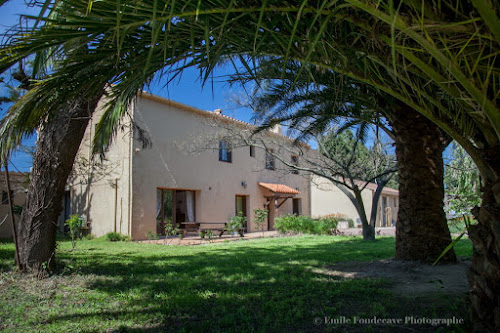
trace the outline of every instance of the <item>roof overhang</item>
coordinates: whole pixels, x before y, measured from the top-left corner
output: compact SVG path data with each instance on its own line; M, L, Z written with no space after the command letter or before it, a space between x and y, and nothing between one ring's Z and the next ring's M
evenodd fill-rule
M268 197L292 197L296 195L301 193L300 191L289 186L282 184L260 182L259 182L258 181L258 185L265 189L270 191L273 195Z

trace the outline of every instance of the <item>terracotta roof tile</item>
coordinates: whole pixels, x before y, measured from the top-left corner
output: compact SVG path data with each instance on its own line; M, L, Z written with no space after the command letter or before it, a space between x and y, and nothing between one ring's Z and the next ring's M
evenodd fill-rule
M382 194L397 196L399 196L399 192L397 189L393 189L388 187L384 187L382 191ZM378 185L374 183L368 183L366 187L366 189L373 190L371 191L376 191ZM364 186L366 182L358 180L357 182L356 180L356 184L360 186Z
M286 185L282 184L266 183L262 182L258 182L258 186L259 185L275 193L295 194L300 194L301 192Z
M184 110L192 112L205 116L211 116L226 120L230 122L246 126L253 128L257 128L257 126L246 122L223 114L219 112L204 110L194 107L172 100L156 95L154 95L143 90L140 95L141 97L146 98L152 100ZM269 130L268 135L275 135L293 141L296 139L284 135L286 134L270 132ZM310 146L306 143L302 143L305 147L309 148Z

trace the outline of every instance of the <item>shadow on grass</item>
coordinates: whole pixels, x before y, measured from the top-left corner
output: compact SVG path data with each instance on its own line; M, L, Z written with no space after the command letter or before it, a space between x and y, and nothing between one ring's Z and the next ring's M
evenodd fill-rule
M10 246L9 248L0 248L0 272L3 271L7 271L11 269L11 268L14 264L15 251L13 245L11 250Z
M61 331L77 327L80 332L269 332L296 331L318 332L331 331L366 331L367 326L339 327L313 323L316 317L400 317L416 315L438 318L449 314L443 312L435 313L425 300L415 304L411 302L405 307L397 296L387 291L387 282L382 279L341 279L323 274L317 271L336 262L349 261L368 261L394 257L394 238L381 238L374 242L365 242L358 238L345 238L340 242L333 238L292 238L286 239L229 243L183 247L126 243L116 244L94 241L81 242L76 251L59 251L58 257L71 271L60 278L70 284L81 278L85 288L71 289L71 293L61 291L60 311L54 310L53 304L44 325L36 327L48 331ZM399 332L402 327L374 326L374 331ZM0 247L0 264L14 252ZM429 332L435 331L436 327L430 327Z
M158 245L148 247L148 252L123 250L112 253L72 253L72 264L80 275L96 275L87 288L105 293L109 301L117 304L116 311L106 311L52 316L51 321L88 321L90 317L97 321L133 319L134 324L123 324L115 332L154 331L186 332L197 331L209 332L298 331L313 331L337 330L335 326L316 325L313 321L315 317L402 317L415 314L400 306L396 297L385 289L387 282L382 279L341 279L320 274L315 270L340 261L367 261L393 257L394 251L394 238L383 238L373 242L365 242L359 239L350 239L339 242L316 244L309 242L288 244L279 242L269 245L256 242L234 246L223 244L192 247L188 250ZM401 327L382 326L380 331L400 331ZM366 326L346 327L351 331L365 331ZM100 331L89 327L88 332ZM140 321L148 324L136 326ZM417 311L426 311L424 306ZM417 314L423 316L427 314L422 312Z

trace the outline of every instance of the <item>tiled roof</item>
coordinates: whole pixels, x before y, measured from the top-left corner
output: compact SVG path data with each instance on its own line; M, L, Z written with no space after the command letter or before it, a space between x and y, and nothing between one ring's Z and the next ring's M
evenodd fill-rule
M217 117L221 117L221 118L225 119L238 123L251 126L255 126L251 124L235 118L225 115L224 114L213 111L205 111Z
M294 194L300 194L301 192L286 185L282 184L268 183L260 182L257 184L275 193Z
M384 187L382 191L382 194L397 196L399 196L399 192L398 190L387 187ZM366 189L373 190L371 191L376 191L378 185L370 182L366 185ZM362 187L363 186L365 185L365 182L363 181L356 181L357 185Z
M145 91L141 91L140 97L146 98L152 100L171 106L184 110L196 113L203 116L210 116L228 121L237 124L245 126L249 126L251 128L257 128L257 126L246 122L223 114L219 112L204 110L194 107L172 100L156 95L154 95ZM268 132L269 135L275 135L286 139L294 142L294 139L285 135L281 133L277 133L269 131ZM310 146L306 143L300 143L309 148Z

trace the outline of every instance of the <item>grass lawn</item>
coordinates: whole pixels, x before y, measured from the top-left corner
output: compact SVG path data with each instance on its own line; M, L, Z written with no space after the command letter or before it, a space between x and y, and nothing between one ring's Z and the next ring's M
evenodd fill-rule
M70 251L70 241L60 241L57 255L62 271L47 280L39 281L11 272L14 250L12 242L0 242L0 330L7 332L155 332L171 331L180 332L299 332L348 331L370 332L375 331L398 331L398 327L359 325L352 327L314 324L314 317L364 317L395 318L414 314L435 318L459 317L468 318L466 296L450 300L445 308L390 292L387 280L370 278L360 279L342 279L319 273L321 269L336 262L353 261L369 261L394 257L394 237L380 238L374 242L364 242L359 237L298 236L191 246L168 246L125 242L111 243L100 239L79 241L76 251ZM457 245L457 256L471 257L471 242L464 240ZM434 332L439 327L425 326L423 331ZM447 327L452 330L461 331L460 328ZM438 299L446 295L433 295ZM415 331L418 327L408 327Z

